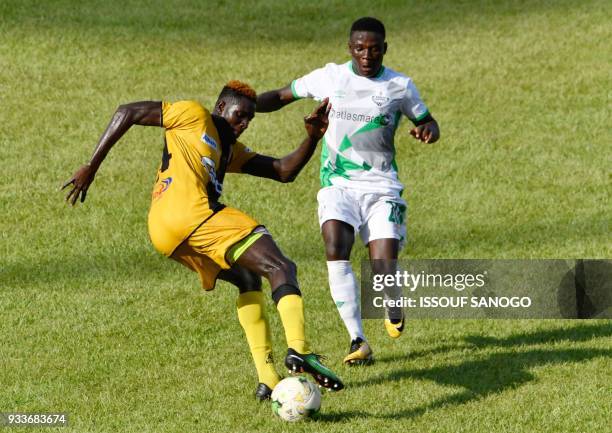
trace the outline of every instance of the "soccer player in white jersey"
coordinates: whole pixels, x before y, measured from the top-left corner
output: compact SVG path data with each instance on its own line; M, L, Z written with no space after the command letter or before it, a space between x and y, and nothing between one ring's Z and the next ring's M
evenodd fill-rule
M318 192L319 220L325 245L330 289L340 315L350 335L351 341L349 353L343 361L348 364L367 364L373 360L372 351L363 332L357 282L349 260L356 232L368 248L374 274L395 273L395 261L406 236L405 216L407 205L401 197L403 186L398 177L398 169L395 158L394 136L402 116L406 116L415 125L410 131L412 137L431 144L439 139L439 127L420 97L412 79L383 65L383 58L387 50L384 25L376 18L364 17L354 22L351 28L348 47L352 60L341 64L329 63L323 67L293 81L286 87L261 94L257 99L257 112L275 111L296 100L307 97L317 100L329 98L332 108L329 114L329 127L323 139L320 176L322 189ZM389 309L386 314L385 327L392 338L399 338L404 328L404 316L401 309Z

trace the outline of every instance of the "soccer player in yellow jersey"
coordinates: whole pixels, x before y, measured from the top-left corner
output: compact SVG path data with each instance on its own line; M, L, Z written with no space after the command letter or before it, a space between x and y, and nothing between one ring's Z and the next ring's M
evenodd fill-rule
M292 182L309 159L328 126L329 103L326 99L305 120L307 137L293 152L279 159L255 153L237 140L255 115L256 93L251 87L238 81L230 81L221 91L212 114L196 101L165 102L145 101L120 105L98 143L89 163L79 168L63 187L73 186L66 198L73 206L79 198L82 203L98 169L108 152L132 125L165 127L165 143L162 159L153 190L148 222L149 232L153 244L157 250L198 273L204 290L212 290L217 279L228 281L239 288L237 304L238 318L245 332L258 375L259 382L255 396L262 401L269 398L272 390L280 378L273 364L269 325L264 312L264 298L261 289L261 276L269 281L285 333L288 347L285 365L292 372L310 373L319 384L332 390L341 390L344 385L334 373L320 362L320 357L310 351L305 337L303 304L296 276L296 265L284 256L265 228L243 212L220 203L225 173L244 173L283 182Z

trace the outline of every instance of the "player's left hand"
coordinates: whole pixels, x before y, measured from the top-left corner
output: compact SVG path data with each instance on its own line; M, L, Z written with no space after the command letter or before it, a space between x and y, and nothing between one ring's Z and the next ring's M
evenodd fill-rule
M417 126L410 131L410 135L423 142L428 143L432 143L436 142L439 138L440 134L438 125L436 121L433 120L422 125Z
M329 98L325 98L317 108L309 115L304 118L305 126L308 136L319 141L322 138L326 131L329 124L328 116L332 105L329 102Z
M70 185L73 187L67 195L65 200L74 206L80 195L81 199L81 202L84 202L86 197L87 191L90 185L93 181L96 173L96 170L91 165L87 164L80 167L75 173L70 180L69 180L62 186L61 190L63 190Z

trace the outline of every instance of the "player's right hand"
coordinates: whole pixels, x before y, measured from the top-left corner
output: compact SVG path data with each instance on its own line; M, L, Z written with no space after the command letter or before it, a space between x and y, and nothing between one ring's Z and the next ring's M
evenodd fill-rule
M304 118L305 126L308 136L319 141L322 138L326 131L329 124L328 116L332 105L329 102L329 98L325 98L317 108L309 115Z
M96 170L91 165L87 164L80 167L75 173L70 180L69 180L62 186L61 190L63 190L71 184L72 188L65 198L66 201L71 203L74 207L80 195L81 199L80 202L84 202L86 197L87 191L90 185L93 181L96 173Z

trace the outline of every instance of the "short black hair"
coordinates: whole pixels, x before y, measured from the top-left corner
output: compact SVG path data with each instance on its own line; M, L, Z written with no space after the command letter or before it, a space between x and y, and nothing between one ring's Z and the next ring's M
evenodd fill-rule
M245 83L237 80L231 80L224 86L218 97L217 102L223 99L226 100L230 100L238 102L240 98L245 98L250 100L255 103L257 96L255 91L252 87Z
M376 18L370 17L363 17L356 20L351 26L350 35L354 32L359 31L364 31L376 33L381 35L385 39L386 35L385 28L382 22Z

